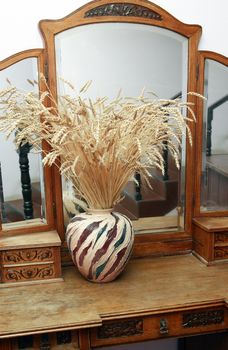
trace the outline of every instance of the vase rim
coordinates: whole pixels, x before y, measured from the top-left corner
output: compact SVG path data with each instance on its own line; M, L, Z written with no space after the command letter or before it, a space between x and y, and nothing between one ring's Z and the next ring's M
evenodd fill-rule
M113 208L103 208L105 209L99 208L98 209L92 208L87 208L86 212L89 214L100 214L111 213L113 210Z

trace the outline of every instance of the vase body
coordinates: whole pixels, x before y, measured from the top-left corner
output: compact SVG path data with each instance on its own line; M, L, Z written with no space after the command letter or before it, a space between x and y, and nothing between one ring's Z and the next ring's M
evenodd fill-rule
M119 213L104 209L105 210L91 210L87 212L76 215L70 222L67 227L66 236L67 244L74 263L82 275L88 280L95 282L109 282L115 279L123 270L131 254L134 240L134 234L131 222L127 217Z

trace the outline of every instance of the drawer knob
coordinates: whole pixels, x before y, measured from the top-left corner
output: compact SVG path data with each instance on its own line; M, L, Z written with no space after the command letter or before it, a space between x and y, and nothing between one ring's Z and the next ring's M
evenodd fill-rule
M160 322L160 334L168 334L169 332L168 325L168 321L165 319L161 319Z

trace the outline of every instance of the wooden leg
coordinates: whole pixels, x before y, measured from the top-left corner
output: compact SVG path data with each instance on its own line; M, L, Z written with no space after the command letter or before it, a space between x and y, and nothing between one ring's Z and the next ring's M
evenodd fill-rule
M13 346L12 345L11 340L5 339L7 340L0 340L0 349L3 350L13 350Z
M91 349L90 345L89 332L87 329L83 329L79 331L79 349L82 350L89 350Z

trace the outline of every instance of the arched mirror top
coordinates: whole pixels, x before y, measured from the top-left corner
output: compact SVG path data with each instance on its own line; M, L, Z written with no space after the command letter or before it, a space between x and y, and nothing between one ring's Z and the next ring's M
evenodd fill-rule
M227 150L228 144L228 121L227 117L228 109L228 58L215 52L209 51L199 51L199 72L198 91L208 99L205 102L199 101L199 109L198 107L199 121L198 127L199 129L197 147L198 162L199 166L196 181L196 216L228 216L228 201L227 197L228 179L228 154Z
M31 49L22 51L15 54L4 59L5 60L0 61L0 71L2 71L19 62L30 58L36 58L37 62L37 72L43 72L44 70L44 49L38 48L36 49Z
M159 6L149 1L145 0L141 1L137 0L128 1L124 0L106 1L108 0L96 0L86 4L72 13L65 17L57 20L41 20L39 24L42 33L46 44L49 66L49 81L53 92L55 92L56 85L55 76L55 51L54 36L57 34L72 28L88 24L114 22L139 23L164 28L179 34L189 39L188 51L189 53L189 76L193 74L190 67L194 67L197 51L198 43L201 35L202 29L200 25L192 25L183 23ZM195 79L188 79L188 91L196 91L194 81Z
M79 25L101 22L124 22L143 23L165 28L176 32L190 38L193 34L201 35L201 27L198 25L193 25L185 24L178 20L162 8L154 3L145 0L141 1L135 0L130 1L122 0L109 1L105 0L96 0L88 3L62 19L56 20L44 20L40 21L40 27L47 41L50 36Z
M210 51L204 51L202 50L198 52L199 56L200 63L202 64L205 59L210 59L218 62L226 66L228 66L228 57L225 56L216 52Z

